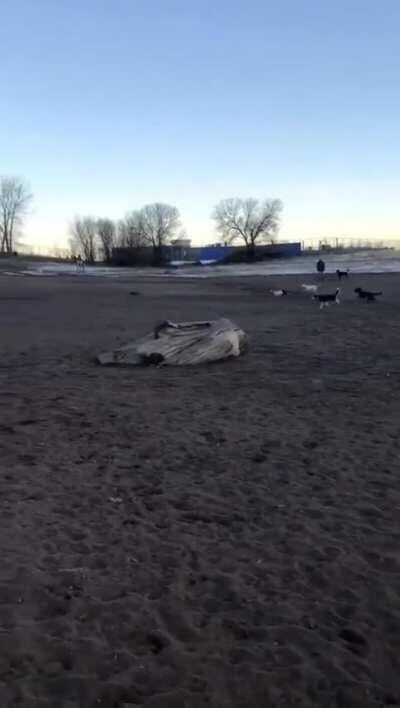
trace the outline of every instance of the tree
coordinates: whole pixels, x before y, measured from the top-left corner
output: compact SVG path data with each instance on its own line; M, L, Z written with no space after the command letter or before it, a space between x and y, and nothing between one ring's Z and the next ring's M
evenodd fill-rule
M97 236L97 221L91 217L85 216L87 217L75 217L70 229L71 231L71 250L75 255L77 254L82 255L85 260L89 263L93 263L96 260L97 248L96 240Z
M120 220L118 227L118 241L120 246L136 249L141 248L146 245L146 241L143 230L141 215L140 211L136 210L128 213L123 220Z
M110 262L112 257L112 250L116 243L116 228L114 222L109 219L106 218L102 219L97 219L97 233L101 244L101 248L103 256L104 261Z
M167 204L159 203L155 203L144 206L138 213L138 221L140 232L146 242L152 245L154 256L154 264L159 265L163 259L163 247L169 243L176 234L181 225L179 212L177 208Z
M273 242L279 227L279 218L284 204L278 199L268 199L261 201L252 198L244 199L223 199L214 209L212 217L216 222L216 227L225 242L231 243L237 240L242 240L246 247L249 259L253 257L255 246L260 243Z
M29 187L25 181L16 177L0 177L0 253L13 253L15 249L15 240L32 199Z

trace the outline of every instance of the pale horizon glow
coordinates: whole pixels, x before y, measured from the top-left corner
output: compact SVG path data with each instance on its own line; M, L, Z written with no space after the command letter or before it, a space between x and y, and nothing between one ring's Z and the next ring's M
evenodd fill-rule
M217 241L210 211L221 198L239 196L282 198L284 205L280 238L299 240L339 237L385 240L400 239L400 155L399 151L400 103L397 87L400 64L398 36L400 6L397 0L386 0L384 7L371 0L339 0L335 4L311 0L283 0L280 4L259 0L192 3L182 0L126 0L55 3L51 0L17 0L3 9L3 22L8 30L1 47L2 110L0 114L0 174L22 175L29 181L35 198L21 241L40 249L68 246L68 226L76 213L118 219L131 210L157 200L177 205L187 234L195 244Z

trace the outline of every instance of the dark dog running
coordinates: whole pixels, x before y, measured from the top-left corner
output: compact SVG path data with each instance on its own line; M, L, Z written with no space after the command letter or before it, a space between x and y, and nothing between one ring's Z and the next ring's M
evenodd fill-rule
M355 288L354 292L358 294L359 299L364 299L368 302L374 302L376 301L376 297L382 295L382 291L377 292L373 292L364 290L360 287L356 287L358 288Z
M342 271L339 269L337 269L336 272L338 279L340 280L343 278L348 278L349 276L349 269L345 270L347 271Z
M320 309L323 309L324 307L328 307L330 303L335 302L336 304L340 304L339 295L341 289L337 288L334 294L325 294L313 295L313 299L317 300L320 304Z

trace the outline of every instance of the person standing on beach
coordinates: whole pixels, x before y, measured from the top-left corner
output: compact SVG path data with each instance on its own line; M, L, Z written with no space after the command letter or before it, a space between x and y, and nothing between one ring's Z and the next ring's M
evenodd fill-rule
M321 259L319 259L316 266L317 270L317 271L322 278L324 276L325 268L325 262Z
M77 271L80 272L84 272L85 270L85 262L82 258L81 255L78 255L75 260L76 264Z

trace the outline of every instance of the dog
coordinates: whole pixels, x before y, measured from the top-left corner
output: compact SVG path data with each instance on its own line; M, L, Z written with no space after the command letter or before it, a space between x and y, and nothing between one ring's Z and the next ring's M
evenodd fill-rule
M287 290L283 289L279 289L275 290L274 289L270 289L269 291L272 295L276 297L287 296L288 294Z
M375 292L367 291L360 287L354 288L354 292L358 294L359 299L364 299L368 302L374 302L376 301L376 297L379 296L383 295L383 291Z
M313 295L313 299L317 300L320 304L320 309L323 309L324 307L328 307L330 303L335 302L336 304L340 304L339 296L340 292L340 288L337 288L334 294L325 294Z
M302 284L301 288L302 287L306 292L309 292L316 293L318 289L319 285L315 284Z
M349 276L349 269L345 270L347 271L342 271L339 269L337 269L336 272L337 278L338 276L339 281L343 278L348 278Z

